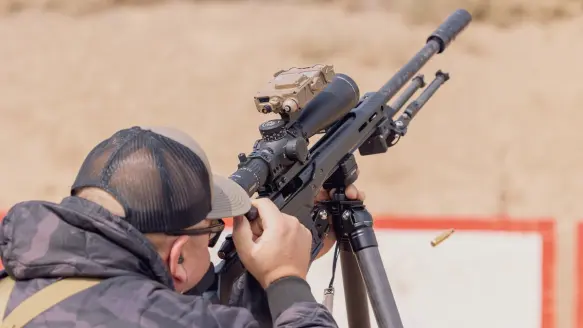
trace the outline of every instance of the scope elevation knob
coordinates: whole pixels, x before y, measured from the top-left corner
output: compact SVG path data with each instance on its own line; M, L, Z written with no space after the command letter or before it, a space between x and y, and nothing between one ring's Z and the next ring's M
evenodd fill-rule
M264 140L269 141L273 141L278 140L284 137L285 133L285 126L286 124L284 120L280 119L275 119L273 120L267 121L263 123L259 126L259 130Z

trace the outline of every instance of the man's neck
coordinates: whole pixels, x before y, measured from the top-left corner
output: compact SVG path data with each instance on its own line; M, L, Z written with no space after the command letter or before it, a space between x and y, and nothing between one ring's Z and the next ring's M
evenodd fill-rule
M125 216L125 211L122 206L112 195L105 191L101 189L93 187L86 187L77 192L75 196L91 201L101 206L106 209L113 214L121 217Z

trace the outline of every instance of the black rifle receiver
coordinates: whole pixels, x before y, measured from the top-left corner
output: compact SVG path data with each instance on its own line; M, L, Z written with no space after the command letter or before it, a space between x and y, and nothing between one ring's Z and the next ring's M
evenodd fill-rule
M297 217L313 234L312 259L319 253L324 235L330 228L328 218L332 218L332 225L343 251L342 262L359 266L362 277L344 277L346 287L348 278L351 285L361 285L367 289L379 327L401 328L402 324L379 253L372 225L372 218L361 201L351 201L344 198L344 187L354 183L358 177L356 160L353 154L357 149L362 156L384 153L406 133L409 123L441 85L449 79L449 74L438 71L435 78L416 100L410 103L398 118L393 118L416 91L425 86L422 76L412 77L436 54L442 53L458 34L468 26L472 19L468 11L460 9L449 16L428 38L424 47L376 92L366 93L361 99L358 85L346 74L331 74L331 66L321 66L318 75L318 69L299 69L302 78L295 81L293 92L281 93L276 97L256 97L256 103L260 112L267 113L277 107L282 118L270 120L258 126L262 138L256 142L251 153L239 155L239 169L229 177L244 188L250 196L268 197L284 212ZM236 254L232 238L228 236L218 255L224 260L216 267L219 278L219 297L222 303L228 302L232 283L245 271ZM348 309L350 327L369 327L367 300L353 301L349 304L359 304L357 309ZM337 188L332 200L314 206L314 198L322 187L328 189ZM386 104L413 78L412 82L392 106ZM274 77L282 86L291 78L280 71ZM309 138L320 132L324 135L309 149ZM257 213L252 211L247 218L253 220ZM343 253L349 253L357 262L348 257Z

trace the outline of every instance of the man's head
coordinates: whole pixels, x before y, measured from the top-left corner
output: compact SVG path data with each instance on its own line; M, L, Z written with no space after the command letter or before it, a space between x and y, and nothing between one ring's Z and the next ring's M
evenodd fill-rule
M207 271L210 263L208 248L214 246L224 225L221 219L245 214L252 207L247 193L239 186L227 178L212 174L211 167L205 153L195 140L179 130L159 127L135 127L119 131L95 147L86 158L72 187L72 194L96 202L127 221L144 234L151 241L166 264L174 280L176 290L185 291L196 285Z

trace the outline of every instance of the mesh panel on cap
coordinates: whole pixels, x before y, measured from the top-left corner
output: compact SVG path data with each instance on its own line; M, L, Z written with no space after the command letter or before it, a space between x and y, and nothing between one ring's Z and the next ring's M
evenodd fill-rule
M202 221L211 210L211 189L209 173L203 161L186 147L170 139L146 130L135 127L130 129L121 130L95 147L85 160L72 188L72 194L80 187L98 187L111 193L124 207L126 215L125 219L143 233L164 232L183 229Z

